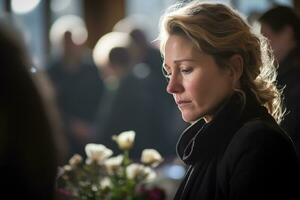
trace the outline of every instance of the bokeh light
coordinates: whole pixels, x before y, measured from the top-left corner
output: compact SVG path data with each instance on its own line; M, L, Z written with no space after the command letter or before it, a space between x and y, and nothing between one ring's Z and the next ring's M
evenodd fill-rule
M17 14L25 14L29 12L30 12L35 9L40 2L40 0L13 0L11 1L11 5L13 12L15 12Z

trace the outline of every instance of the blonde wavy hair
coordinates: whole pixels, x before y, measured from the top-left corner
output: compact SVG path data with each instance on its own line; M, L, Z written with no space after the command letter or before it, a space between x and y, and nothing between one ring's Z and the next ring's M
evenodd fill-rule
M279 123L281 122L284 114L283 110L281 97L282 91L276 87L275 81L277 76L276 67L274 63L274 57L266 38L258 33L254 33L252 29L238 12L223 4L194 1L184 5L180 3L169 8L165 14L161 17L160 24L160 32L159 37L160 45L160 49L163 57L166 42L169 36L173 34L183 34L189 38L199 49L213 56L219 67L226 68L230 67L229 60L232 55L239 54L243 59L243 73L240 79L242 91L251 91L255 96L260 104L266 107L268 111L275 119Z

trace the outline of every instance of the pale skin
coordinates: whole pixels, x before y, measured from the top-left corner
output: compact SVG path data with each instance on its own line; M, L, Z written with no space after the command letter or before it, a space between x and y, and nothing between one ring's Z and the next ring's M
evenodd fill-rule
M165 46L165 51L164 70L169 81L166 89L168 93L172 94L175 101L182 115L183 120L187 122L192 123L203 117L206 122L211 121L218 106L227 98L231 96L235 88L239 88L239 82L243 69L243 65L242 58L238 55L234 55L230 60L233 66L228 69L221 69L216 63L214 59L211 55L205 53L195 46L186 36L180 35L170 35Z

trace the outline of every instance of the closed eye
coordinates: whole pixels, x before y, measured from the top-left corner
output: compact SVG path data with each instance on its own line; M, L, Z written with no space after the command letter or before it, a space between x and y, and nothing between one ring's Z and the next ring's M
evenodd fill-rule
M191 68L184 68L180 70L182 72L180 73L187 74L188 74L192 72L194 70Z

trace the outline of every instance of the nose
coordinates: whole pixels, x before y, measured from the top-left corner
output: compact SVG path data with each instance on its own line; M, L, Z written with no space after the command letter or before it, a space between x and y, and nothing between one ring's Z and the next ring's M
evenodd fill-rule
M181 83L181 82L178 77L174 76L171 76L168 83L166 90L169 94L174 94L178 93L182 91L183 87Z

